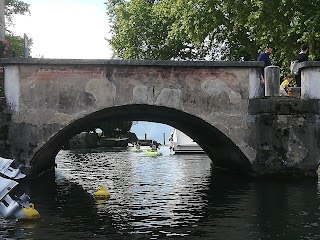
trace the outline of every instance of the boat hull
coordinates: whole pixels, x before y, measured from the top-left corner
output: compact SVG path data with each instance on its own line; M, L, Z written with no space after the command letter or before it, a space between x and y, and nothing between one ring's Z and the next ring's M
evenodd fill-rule
M204 153L203 149L195 142L188 136L182 132L176 129L175 129L173 133L173 150L175 154L197 154Z

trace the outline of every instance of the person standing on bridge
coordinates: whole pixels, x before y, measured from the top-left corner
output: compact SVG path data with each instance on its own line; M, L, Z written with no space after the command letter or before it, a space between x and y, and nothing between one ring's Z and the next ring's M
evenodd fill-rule
M269 43L265 49L265 51L260 53L258 57L258 61L263 61L264 63L264 68L263 68L261 69L260 76L261 97L265 96L265 86L264 73L264 69L266 67L271 65L271 61L269 55L273 53L274 47L270 44Z
M298 60L299 64L301 62L308 61L309 55L309 50L308 45L304 44L302 44L300 48L300 53L297 55L296 60ZM300 68L297 75L295 75L295 82L296 80L297 87L301 87L301 71Z

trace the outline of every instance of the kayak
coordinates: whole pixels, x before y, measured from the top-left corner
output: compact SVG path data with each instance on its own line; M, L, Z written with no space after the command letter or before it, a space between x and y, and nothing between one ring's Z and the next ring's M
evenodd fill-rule
M134 148L131 150L134 152L142 152L144 150L140 149Z
M150 149L146 150L146 155L149 156L161 156L162 154L162 153L158 151L154 151Z

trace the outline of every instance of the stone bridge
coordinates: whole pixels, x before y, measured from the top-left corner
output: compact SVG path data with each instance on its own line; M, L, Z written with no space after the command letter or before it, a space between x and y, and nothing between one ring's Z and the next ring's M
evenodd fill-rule
M259 98L259 71L262 66L261 62L216 62L196 61L192 62L170 61L81 60L51 59L2 59L1 63L5 66L5 74L4 85L6 106L1 116L1 142L0 155L25 164L29 176L37 175L55 167L55 155L72 136L102 122L114 120L150 121L167 124L184 132L196 141L205 151L216 167L250 175L300 175L317 176L316 172L319 164L319 102L320 90L319 77L320 63L310 62L303 64L301 98L279 97L276 90L270 97ZM279 80L272 78L268 86L274 84L278 90Z

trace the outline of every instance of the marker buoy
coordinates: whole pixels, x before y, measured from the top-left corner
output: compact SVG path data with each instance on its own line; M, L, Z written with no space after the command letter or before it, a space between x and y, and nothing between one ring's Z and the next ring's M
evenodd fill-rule
M110 193L102 186L100 186L100 187L96 193L94 194L96 199L109 199L110 195Z
M38 211L34 208L34 204L32 203L30 203L30 208L28 208L22 207L22 210L25 214L26 212L26 217L22 218L25 219L36 219L40 218L40 215Z

